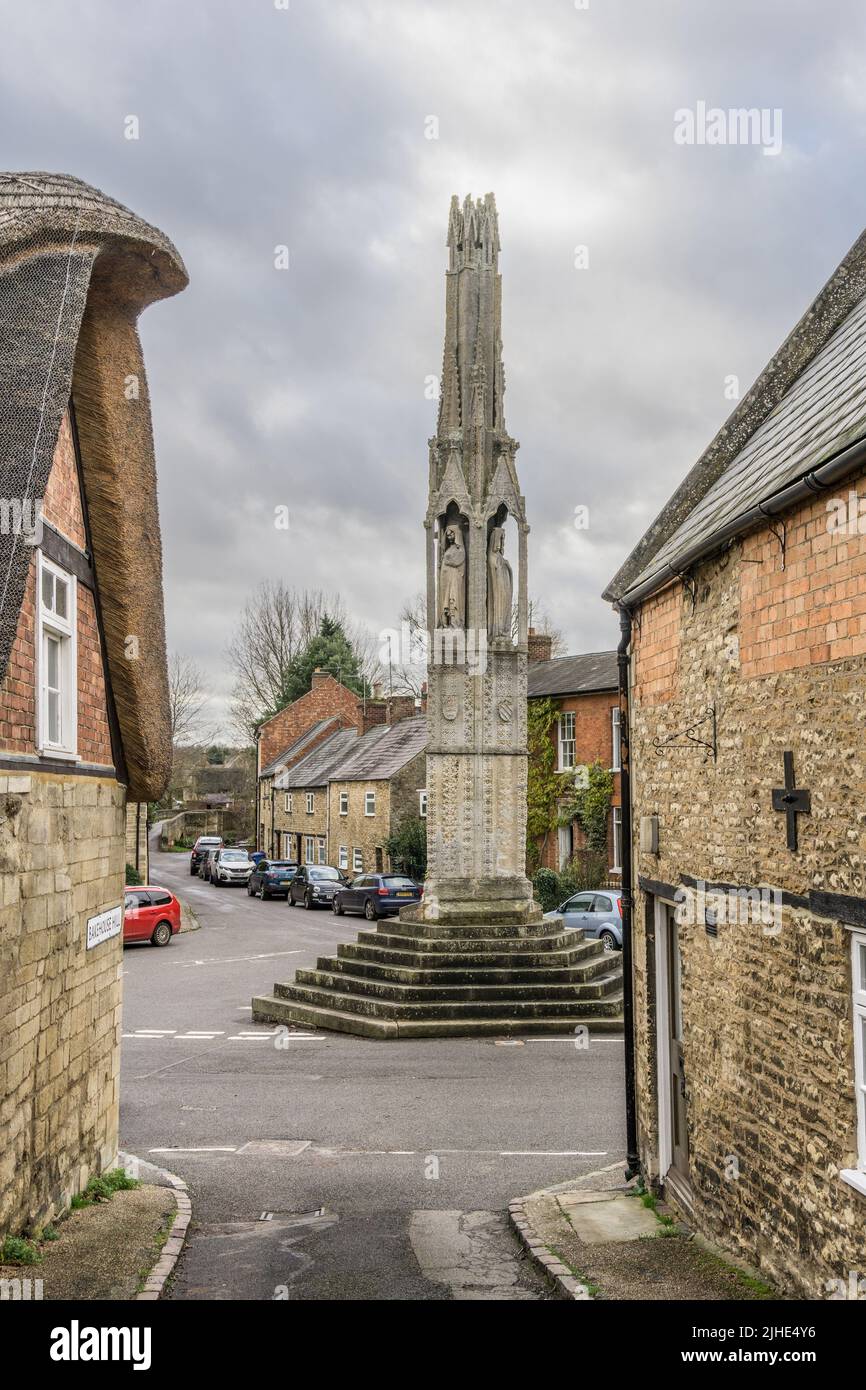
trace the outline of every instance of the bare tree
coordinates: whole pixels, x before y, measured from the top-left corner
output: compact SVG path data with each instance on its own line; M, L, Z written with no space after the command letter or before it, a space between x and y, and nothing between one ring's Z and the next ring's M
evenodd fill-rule
M173 748L184 746L195 742L202 734L202 712L208 702L203 674L192 659L178 652L172 652L168 662L170 722Z
M343 599L320 590L296 590L277 580L261 584L245 605L236 631L226 653L235 673L235 684L231 709L233 726L247 742L262 719L282 708L287 702L286 692L291 668L320 630L326 616L341 625L357 656L359 672L370 682L375 678L378 663L374 638L366 629L347 620Z

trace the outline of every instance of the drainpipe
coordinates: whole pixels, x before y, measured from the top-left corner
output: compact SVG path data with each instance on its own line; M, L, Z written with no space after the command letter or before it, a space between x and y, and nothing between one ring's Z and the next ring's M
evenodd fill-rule
M621 800L623 952L623 1005L627 1157L626 1180L630 1180L641 1173L641 1162L638 1149L635 1071L634 999L633 990L633 914L632 815L630 777L629 708L630 643L632 630L631 613L622 604L619 608L621 637L617 651L620 703L620 778Z

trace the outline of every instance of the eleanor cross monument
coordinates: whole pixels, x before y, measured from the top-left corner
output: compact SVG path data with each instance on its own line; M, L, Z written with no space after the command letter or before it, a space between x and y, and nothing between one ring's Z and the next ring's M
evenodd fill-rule
M622 1029L622 970L599 942L563 928L561 919L544 920L525 873L527 773L527 522L515 467L516 443L504 429L498 224L493 194L481 201L452 199L449 221L445 348L437 432L431 441L427 535L428 709L427 791L428 872L421 904L379 921L289 981L252 1000L253 1020L337 1030L379 1039L557 1033L566 1028Z
M420 917L427 921L476 920L488 913L509 921L538 919L525 869L527 766L527 523L515 465L518 443L507 433L504 411L498 218L493 194L480 200L452 198L447 239L445 340L437 432L429 442L429 498L426 519L428 658L428 874ZM506 554L509 539L517 554Z

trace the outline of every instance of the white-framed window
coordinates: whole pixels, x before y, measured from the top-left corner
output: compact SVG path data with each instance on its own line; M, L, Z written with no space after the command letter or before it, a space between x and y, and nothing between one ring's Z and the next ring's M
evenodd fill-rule
M428 794L426 789L419 791L419 814L421 818L427 818L428 802Z
M858 1170L866 1175L866 932L853 932L852 937L852 951L853 1019L855 1039L854 1053L855 1059L855 1087L857 1107Z
M348 856L348 847L340 845L339 848L339 852L338 867L343 870L348 869L348 865L349 861Z
M305 836L305 863L310 864L315 863L314 848L314 838L311 836Z
M314 794L308 792L306 795L306 814L313 814L314 810Z
M290 861L292 857L292 842L293 836L287 832L283 832L283 858Z
M365 792L365 805L364 814L369 817L374 816L376 809L376 793L372 791Z
M612 848L613 858L612 871L621 872L622 866L622 811L620 807L613 807L612 812Z
M348 814L348 802L349 796L348 791L343 791L339 793L339 813L342 817Z
M38 572L38 742L41 751L57 756L75 757L77 753L77 590L75 577L55 565L40 552Z
M326 864L326 841L324 837L318 837L317 842L317 862L320 864Z
M292 814L293 810L293 794L286 792L284 800L285 812L288 814Z
M575 765L575 714L572 710L561 714L558 721L558 770L572 769Z
M353 872L362 872L364 867L363 858L363 850L359 848L353 848Z
M611 770L615 772L621 771L620 729L621 725L621 712L620 705L611 707L612 753Z

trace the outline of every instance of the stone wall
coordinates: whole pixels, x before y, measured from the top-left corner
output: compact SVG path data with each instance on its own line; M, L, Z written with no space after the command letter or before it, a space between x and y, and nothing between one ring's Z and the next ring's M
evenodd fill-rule
M126 824L125 847L126 863L137 870L143 883L149 882L149 848L147 830L147 803L128 802L126 809Z
M66 778L35 772L0 773L0 877L4 889L0 917L0 1017L3 1021L0 1049L0 1234L45 1223L115 1157L117 1151L121 1008L121 936L86 951L86 919L123 901L125 796L115 780L92 777Z
M684 877L745 887L772 886L790 895L775 932L763 924L723 922L711 936L703 921L680 927L690 1167L698 1228L797 1293L826 1297L825 1281L866 1269L866 1199L840 1180L839 1170L856 1166L850 935L841 924L808 910L810 888L863 896L866 891L866 659L862 642L866 620L866 537L827 547L825 502L818 498L789 519L785 569L778 539L760 532L698 569L694 599L680 584L644 605L634 628L631 737L634 816L659 815L659 855L636 852L636 868L645 881L677 886ZM640 1146L648 1177L658 1181L655 983L651 895L639 888L635 903L635 969ZM785 817L772 810L772 789L783 785L783 751L792 750L797 784L811 791L811 815L799 817L799 850L787 849ZM718 758L695 747L656 749L656 740L682 742L681 730L703 719L694 736L711 738L713 707L717 718Z
M348 848L348 873L362 872L354 866L354 850L359 848L363 852L363 872L375 872L377 867L376 849L381 851L383 867L387 868L388 862L385 843L391 832L391 793L388 781L372 781L332 782L328 788L330 818L329 863L339 866L339 848L342 844ZM365 796L368 791L375 794L375 815L365 816ZM348 813L340 816L339 799L341 792L348 792Z

